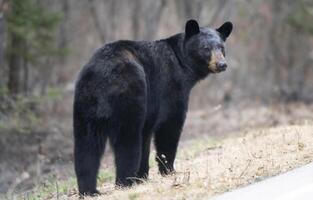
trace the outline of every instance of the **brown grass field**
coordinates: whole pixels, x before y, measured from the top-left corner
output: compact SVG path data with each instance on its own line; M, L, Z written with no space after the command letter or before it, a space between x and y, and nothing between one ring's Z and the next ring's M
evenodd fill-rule
M284 126L266 129L259 129L248 131L238 134L243 136L229 138L219 141L206 138L198 139L186 142L181 146L176 163L176 174L171 176L165 177L160 176L157 172L157 168L154 162L151 163L150 179L145 183L128 189L119 189L114 186L112 177L101 182L99 187L102 195L93 198L89 197L83 198L87 200L116 199L142 200L169 199L181 200L188 199L209 199L209 197L253 183L269 177L274 176L300 166L304 165L313 161L313 124L298 125ZM75 189L67 189L62 192L62 189L50 189L50 193L34 193L33 199L44 197L46 199L76 199L79 197ZM113 170L107 169L113 174Z

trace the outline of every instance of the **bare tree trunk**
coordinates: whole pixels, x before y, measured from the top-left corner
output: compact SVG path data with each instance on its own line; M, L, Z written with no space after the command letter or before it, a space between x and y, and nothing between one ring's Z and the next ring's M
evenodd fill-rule
M175 0L175 4L177 13L178 15L178 19L182 19L179 21L183 22L189 19L193 19L191 18L198 20L200 16L202 7L203 5L203 0L189 1L191 0Z
M302 42L302 38L298 37L299 33L296 29L285 22L288 16L292 15L292 9L294 5L294 1L289 1L287 7L285 4L286 2L281 0L277 0L272 3L273 22L270 27L269 36L269 41L266 66L269 72L273 72L272 77L275 89L274 93L278 99L285 101L295 101L299 99L303 90L303 84L304 70L303 68L306 64L308 57L306 52L308 51L307 44Z
M5 25L6 27L5 20L5 14L8 9L8 0L3 0L1 1L0 2L0 76L5 77L6 77L4 73L5 73L5 48L6 34ZM5 78L1 78L0 83L0 87L1 87L5 84L7 80Z
M59 32L60 34L59 39L59 43L58 45L60 49L64 49L67 48L68 44L67 31L66 27L69 16L69 4L68 0L62 0L62 8L63 18L62 22L60 26L60 30ZM60 57L60 61L61 63L65 63L66 61L66 56L62 54Z
M100 19L97 12L96 5L95 1L93 0L89 0L89 6L90 12L94 22L94 24L98 34L101 41L102 42L104 43L106 39L106 35L104 30L102 28L100 21Z
M270 27L269 26L268 39L269 37L268 44L266 54L265 70L268 72L268 78L272 80L274 85L273 89L273 93L278 99L281 95L282 97L283 90L282 86L283 80L283 73L282 73L284 70L281 63L279 62L282 60L281 55L281 50L280 45L282 45L276 42L280 41L278 38L279 33L278 28L280 27L282 14L281 3L279 0L275 1L273 1L271 7L272 5L273 20Z
M25 95L28 95L29 89L28 84L29 86L29 67L25 52L27 51L27 43L25 42L23 46L23 52L24 50L23 56L24 54L23 59L23 91Z
M218 3L218 4L215 10L214 11L214 12L210 20L210 23L208 24L213 24L218 18L220 16L221 10L223 10L227 2L227 0L221 0L217 1Z
M38 73L44 78L40 78L39 80L41 79L40 90L40 95L46 95L47 93L47 89L51 81L51 75L53 71L53 67L48 67L44 68ZM51 58L47 58L45 61L44 66L55 66L54 60Z
M133 3L133 8L132 23L133 27L132 25L133 33L133 38L137 40L140 36L140 16L141 4L141 0L134 0Z
M15 52L10 52L8 56L9 77L8 84L8 88L10 93L14 95L18 94L21 90L21 81L22 61L22 57L18 54ZM21 49L22 47L22 42L18 36L13 33L10 33L10 37L11 43L10 41L10 46L14 47L15 51L17 49Z
M148 40L155 39L155 37L159 28L159 22L160 22L163 11L166 5L166 1L164 0L147 1L143 0L135 0L133 1L132 10L133 10L131 22L132 22L132 26L133 36L134 39L143 39ZM146 17L141 17L144 16Z
M110 28L110 32L107 32L107 36L106 40L109 41L117 40L116 39L117 33L116 35L117 27L118 22L119 24L118 17L118 2L121 2L116 0L111 0L111 2L109 2L109 7L111 11L110 14L112 16L110 22L109 20Z
M159 24L164 8L166 5L166 1L164 0L160 0L156 1L153 1L149 2L150 6L149 4L148 7L144 9L144 16L147 16L145 21L145 25L146 29L144 36L144 39L150 40L151 39L155 39L155 36L159 28Z
M5 62L4 64L4 58L5 42L5 28L4 19L2 13L0 13L0 76L3 76L3 71ZM3 81L1 78L0 83L0 88L3 83L2 81Z

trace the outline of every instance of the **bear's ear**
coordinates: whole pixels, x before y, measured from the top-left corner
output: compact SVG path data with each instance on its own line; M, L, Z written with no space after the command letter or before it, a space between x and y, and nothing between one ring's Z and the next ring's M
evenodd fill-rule
M192 36L198 34L200 31L200 29L197 21L193 19L190 20L189 19L186 23L185 30L185 40L187 40Z
M233 24L230 22L225 22L224 24L217 29L215 30L219 32L223 40L226 41L226 40L232 31L233 27Z

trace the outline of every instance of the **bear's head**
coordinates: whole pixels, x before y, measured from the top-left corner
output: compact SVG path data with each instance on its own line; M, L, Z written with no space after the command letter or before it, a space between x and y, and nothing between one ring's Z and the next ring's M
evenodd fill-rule
M216 29L212 29L207 27L199 27L197 21L193 20L189 20L186 24L185 30L184 43L184 48L185 54L192 66L197 71L203 74L214 73L218 73L226 70L227 64L225 58L225 50L224 43L232 31L233 27L232 22L225 22L223 25Z

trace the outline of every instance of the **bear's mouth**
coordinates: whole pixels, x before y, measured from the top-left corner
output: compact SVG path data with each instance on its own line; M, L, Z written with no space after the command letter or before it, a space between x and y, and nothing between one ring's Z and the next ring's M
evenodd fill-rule
M217 67L218 74L219 73L225 71L226 71L227 65L225 65Z
M208 68L210 73L220 73L224 71L226 71L226 67L222 67L212 66L213 67L209 66Z

